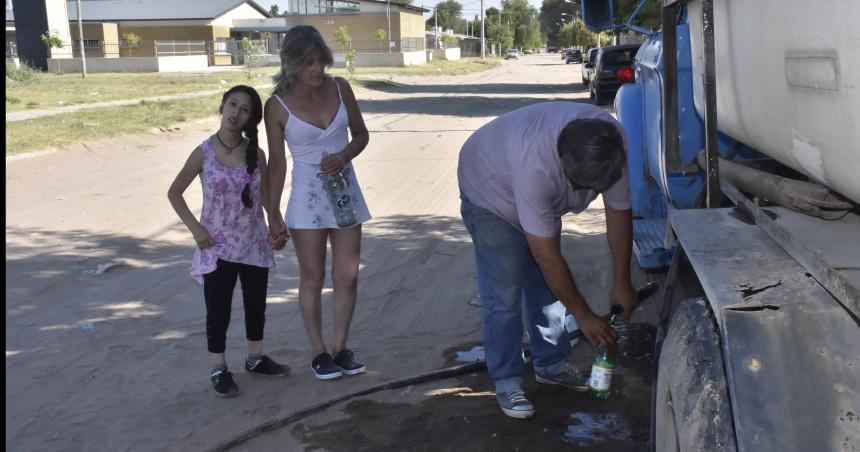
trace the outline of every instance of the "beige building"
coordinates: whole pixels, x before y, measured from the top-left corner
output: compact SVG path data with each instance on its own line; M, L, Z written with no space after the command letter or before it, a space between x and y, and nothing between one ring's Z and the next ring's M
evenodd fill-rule
M270 17L268 11L254 1L246 0L140 0L133 2L81 0L81 14L84 25L84 46L88 57L150 57L159 54L210 54L210 64L231 64L231 54L227 52L227 45L219 46L218 41L232 41L231 30L234 20L256 20ZM78 40L77 13L76 2L72 0L67 2L72 40ZM79 51L75 48L75 57L79 56Z
M360 53L383 53L396 52L424 51L425 47L424 39L425 25L423 13L430 10L416 6L396 4L378 0L364 0L328 2L328 6L319 6L320 2L316 0L292 0L286 17L288 26L299 25L311 25L318 29L334 52L339 53L344 51L343 47L335 38L335 30L342 26L346 27L351 39L351 48ZM378 30L384 30L386 37L381 40L374 34Z
M239 42L245 37L261 41L263 52L270 55L264 59L266 64L276 64L280 38L293 25L311 25L318 29L341 63L345 49L354 49L362 59L372 58L376 64L417 64L416 53L425 52L424 19L425 8L386 2L382 0L290 0L288 10L280 17L272 17L267 10L253 0L80 0L84 39L83 46L87 57L110 59L132 57L146 58L172 56L207 55L209 65L242 64ZM52 0L58 3L54 9L66 13L69 26L64 32L70 44L62 49L62 58L80 58L76 0ZM14 40L14 15L7 3L7 43ZM345 46L337 42L334 31L345 26L351 41ZM14 45L7 44L7 56L14 49ZM398 59L395 54L408 54ZM380 29L385 36L379 39Z

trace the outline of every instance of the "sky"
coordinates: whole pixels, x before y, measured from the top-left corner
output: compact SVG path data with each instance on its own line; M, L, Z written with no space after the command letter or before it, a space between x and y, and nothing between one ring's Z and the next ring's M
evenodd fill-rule
M457 0L463 5L463 12L462 17L465 19L470 19L479 14L481 4L480 0ZM288 5L288 0L257 0L258 4L268 9L273 4L278 4L281 11L285 11ZM431 8L442 1L439 0L413 0L412 5L417 6L422 6L428 9L433 9ZM494 7L499 8L501 0L484 0L484 8ZM539 11L542 4L542 0L529 0L527 1ZM431 18L433 13L425 13L425 18Z

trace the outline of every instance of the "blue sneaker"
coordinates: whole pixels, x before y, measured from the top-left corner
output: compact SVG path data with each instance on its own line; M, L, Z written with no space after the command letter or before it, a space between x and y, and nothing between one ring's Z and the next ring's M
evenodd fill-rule
M312 369L317 379L324 380L329 380L338 378L343 375L343 369L336 365L331 355L327 353L321 353L312 360Z
M588 390L589 386L589 376L580 371L577 367L567 362L565 369L560 373L552 375L541 375L535 372L535 379L538 383L556 385L562 386L580 392L584 392Z
M252 366L246 359L245 370L250 373L267 376L275 376L279 377L288 375L290 371L289 366L283 365L276 362L266 355L263 355L261 359L257 360Z
M496 394L496 398L503 413L510 417L518 419L524 419L532 417L534 415L535 411L534 407L524 395L524 393L520 388L500 394Z
M344 375L356 375L365 372L366 368L364 364L355 360L353 352L347 348L343 349L335 355L333 360L336 365L341 368Z
M225 369L223 370L217 370L211 374L211 381L217 396L222 397L233 397L239 395L239 390L232 377L232 373Z

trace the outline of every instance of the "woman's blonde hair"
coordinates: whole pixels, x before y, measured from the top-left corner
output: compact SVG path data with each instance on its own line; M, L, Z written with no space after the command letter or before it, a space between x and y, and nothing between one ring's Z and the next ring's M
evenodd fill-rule
M327 67L334 65L331 51L317 29L308 25L301 25L290 28L282 41L280 52L281 65L280 70L273 78L274 83L273 94L283 94L295 84L296 75L317 50L322 53Z

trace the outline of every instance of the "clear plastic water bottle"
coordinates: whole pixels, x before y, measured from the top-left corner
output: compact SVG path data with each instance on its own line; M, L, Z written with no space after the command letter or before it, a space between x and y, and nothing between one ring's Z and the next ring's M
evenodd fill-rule
M328 175L321 172L319 176L327 193L332 210L335 216L338 227L348 227L357 223L357 217L354 205L348 192L349 184L349 179L343 175L343 171L333 175ZM329 156L328 152L323 152L323 160Z

